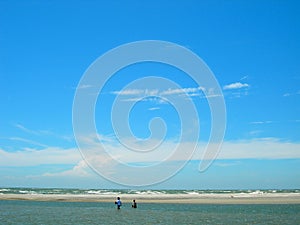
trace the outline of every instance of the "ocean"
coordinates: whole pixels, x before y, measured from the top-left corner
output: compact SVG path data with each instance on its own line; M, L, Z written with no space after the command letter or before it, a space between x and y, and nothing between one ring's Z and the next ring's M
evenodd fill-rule
M172 224L278 224L300 224L300 204L188 204L182 203L178 204L162 203L144 203L138 202L138 209L131 208L131 203L123 203L122 208L117 210L112 198L112 202L70 202L48 201L31 201L9 200L0 200L0 224L6 225L13 224L27 225L37 224L52 225L95 224L162 224L167 225ZM99 193L111 195L127 194L131 193L145 195L158 195L161 193L184 194L195 193L216 195L224 193L241 194L261 193L268 192L272 193L276 192L281 193L298 193L300 190L122 190L72 189L47 189L25 188L0 188L0 195L11 194L29 195L42 194L62 194L95 195Z
M249 189L249 190L193 190L143 190L121 189L80 189L58 188L0 188L0 195L7 194L57 194L70 195L68 194L77 195L120 195L125 194L152 195L175 194L173 195L184 194L188 194L186 195L192 194L207 195L211 196L215 195L217 196L222 194L243 195L247 195L252 196L250 195L269 194L279 194L300 193L300 189L273 189L253 190Z

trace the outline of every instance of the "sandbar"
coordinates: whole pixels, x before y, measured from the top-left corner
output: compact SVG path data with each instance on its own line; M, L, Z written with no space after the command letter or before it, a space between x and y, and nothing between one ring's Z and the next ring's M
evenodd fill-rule
M128 203L135 199L139 203L173 203L180 204L178 203L187 204L300 204L300 193L286 193L276 194L268 193L263 195L235 194L236 195L228 194L216 194L212 195L208 194L189 194L191 195L183 194L164 194L150 195L128 194L124 194L118 195L124 203ZM0 194L0 200L17 200L40 201L50 201L73 202L114 202L117 196L113 195L103 195L98 194L92 195L78 195L66 194L62 195L56 194Z

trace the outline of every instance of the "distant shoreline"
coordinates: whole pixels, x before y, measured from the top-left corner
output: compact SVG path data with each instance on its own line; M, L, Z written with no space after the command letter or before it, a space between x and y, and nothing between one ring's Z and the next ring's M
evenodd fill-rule
M121 199L124 203L128 203L135 199L137 200L138 204L143 203L155 203L198 204L300 204L300 193L283 193L281 194L274 194L252 195L253 196L245 195L224 194L216 195L195 195L167 194L149 195L127 194L120 194ZM0 200L15 200L38 201L72 202L114 202L117 196L115 195L87 195L65 194L0 194Z

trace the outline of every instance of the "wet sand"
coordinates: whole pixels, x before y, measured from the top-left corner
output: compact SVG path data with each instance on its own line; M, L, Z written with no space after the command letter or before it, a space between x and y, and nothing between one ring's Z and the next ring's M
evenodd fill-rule
M131 194L127 194L119 195L123 203L131 202L134 198L138 203L170 203L201 204L300 204L300 193L290 193L286 194L274 194L252 195L239 194L233 195L227 194L211 195L207 194L199 195L183 195L177 194L145 195ZM113 195L65 195L43 194L4 194L0 196L0 200L17 200L40 201L52 201L75 202L114 202L117 196Z

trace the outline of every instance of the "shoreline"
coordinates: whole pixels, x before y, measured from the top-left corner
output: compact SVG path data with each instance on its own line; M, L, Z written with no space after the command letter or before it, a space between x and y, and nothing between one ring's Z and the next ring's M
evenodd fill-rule
M149 195L127 194L122 194L118 195L124 203L131 203L134 198L138 204L145 203L158 203L189 204L300 204L300 193L289 193L287 194L269 194L257 195L227 194L211 195L207 194L199 195L187 195L175 194ZM0 200L13 200L36 201L64 202L109 202L114 203L117 195L88 195L64 194L0 194Z

